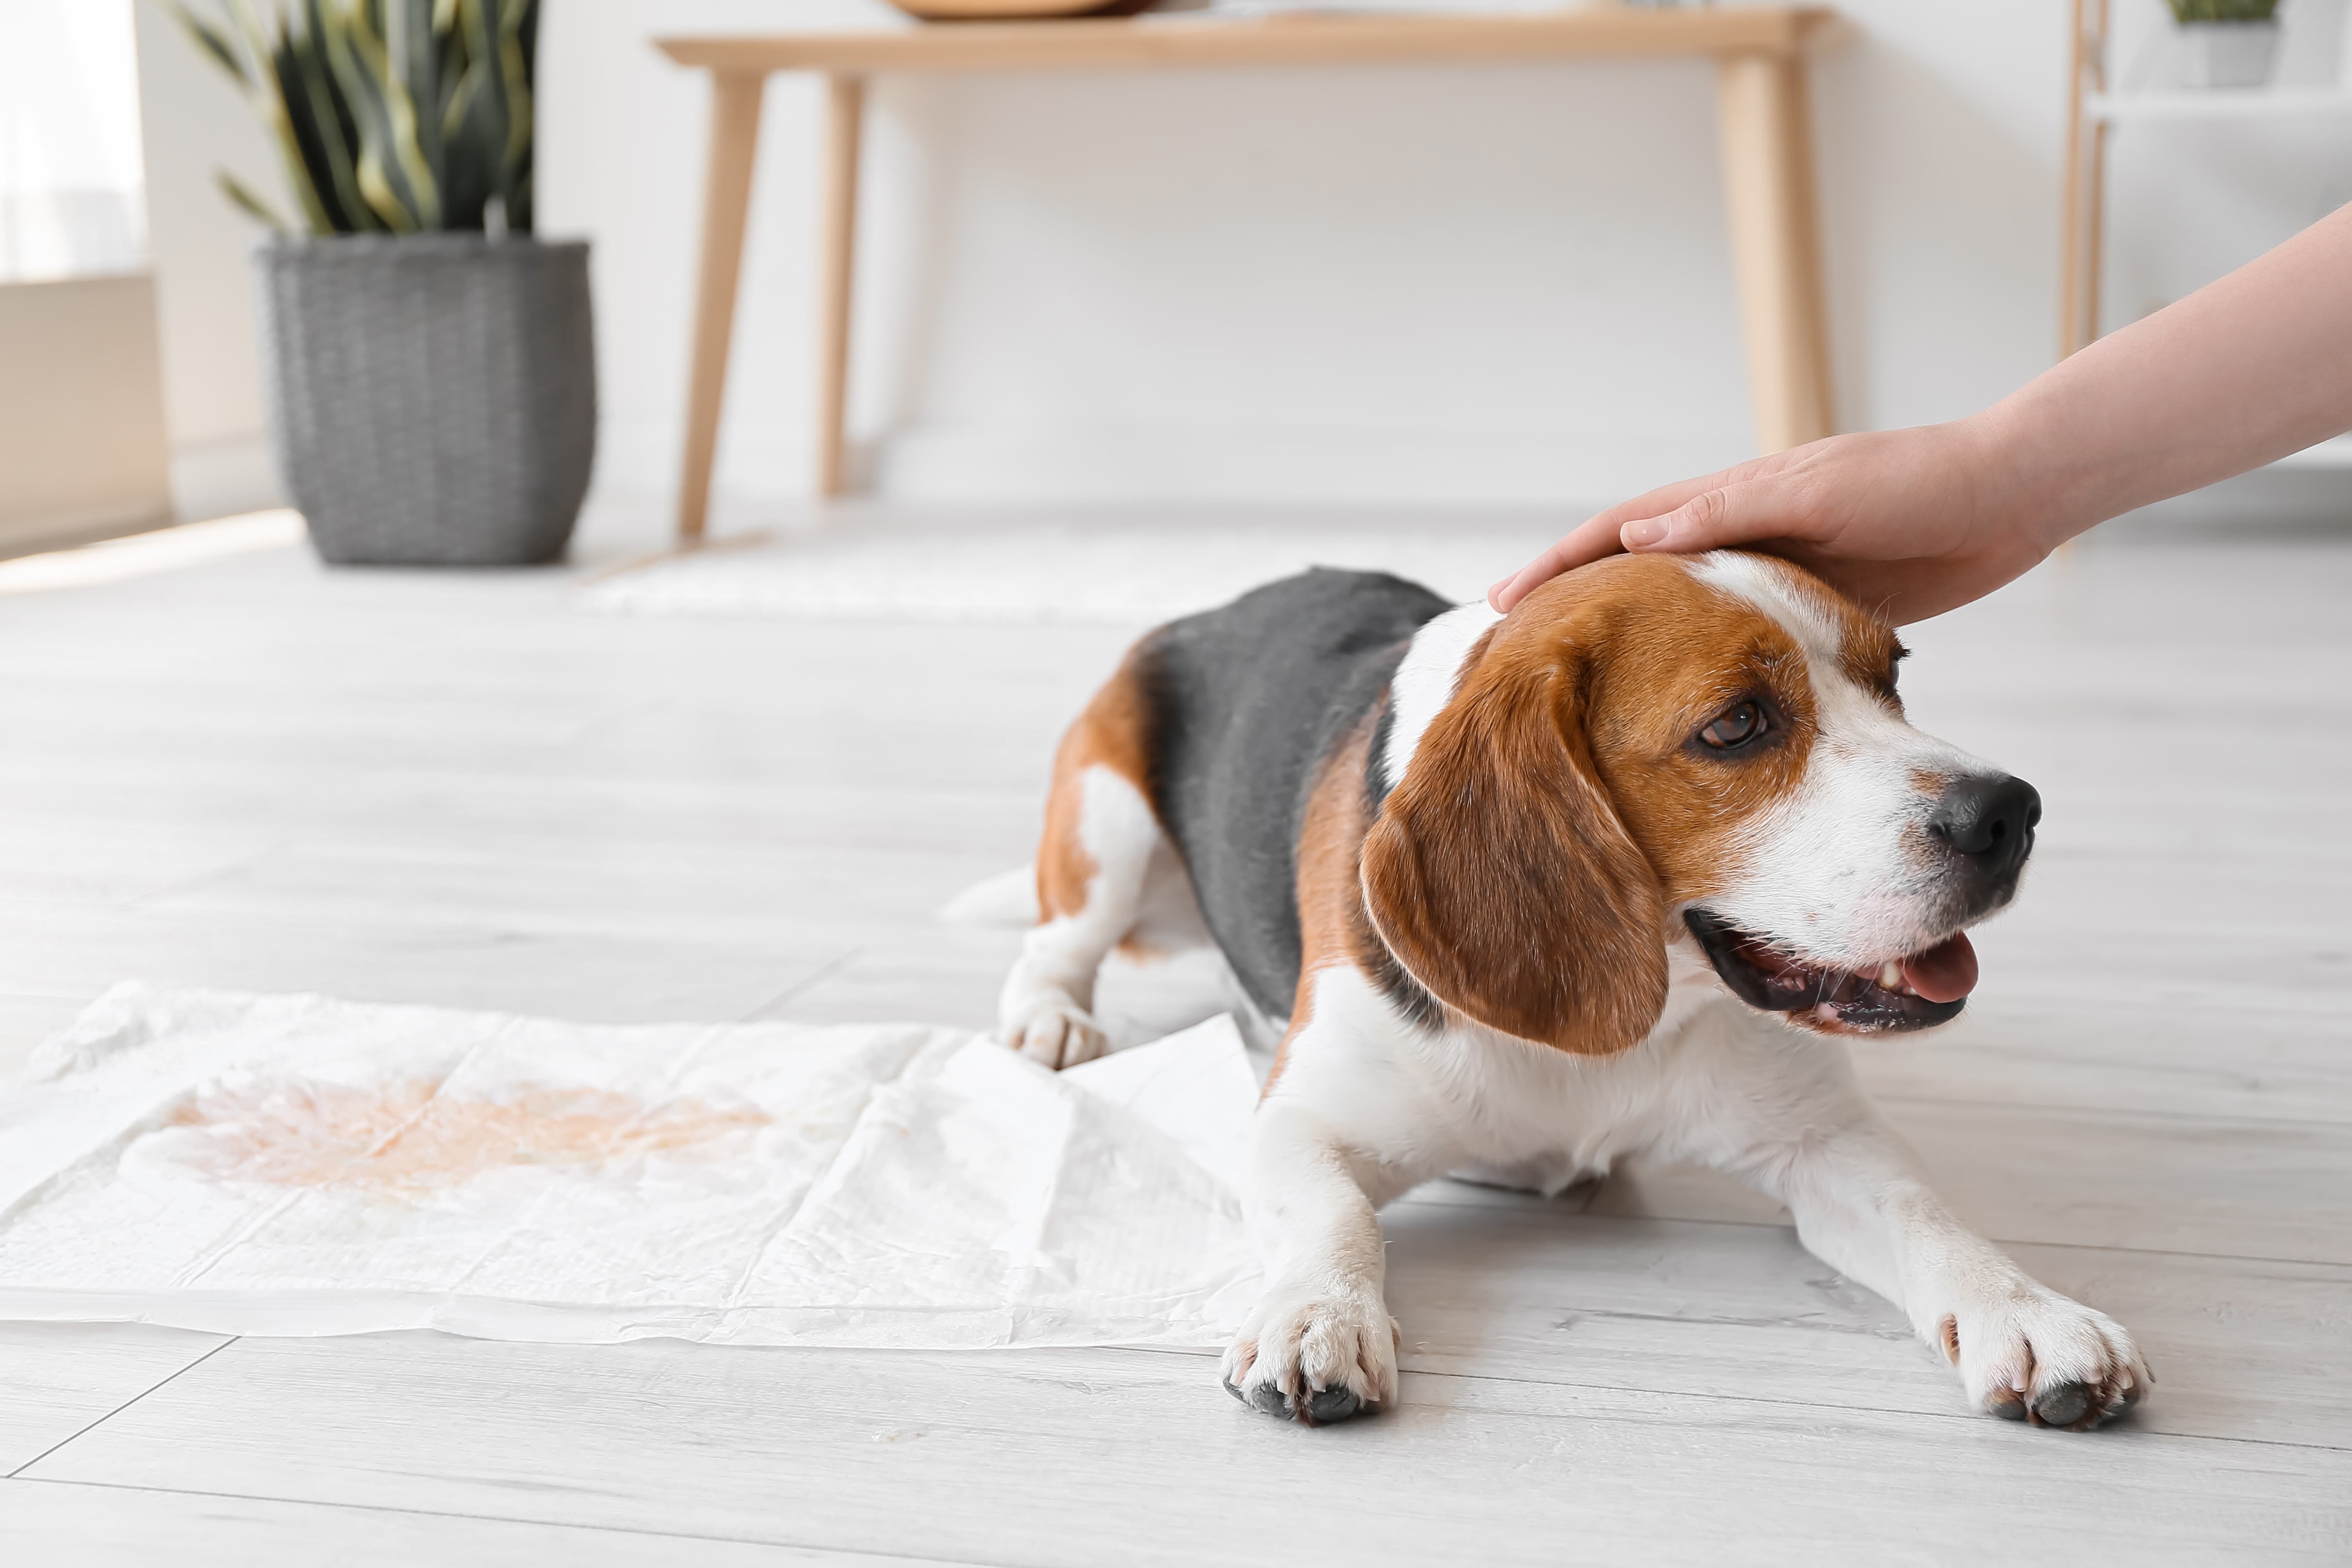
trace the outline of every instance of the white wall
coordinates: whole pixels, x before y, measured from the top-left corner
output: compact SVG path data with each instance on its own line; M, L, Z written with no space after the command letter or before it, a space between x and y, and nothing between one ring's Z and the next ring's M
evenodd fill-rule
M2133 122L2116 128L2109 153L2109 236L2112 252L2103 318L2108 330L2167 304L2352 199L2352 117L2247 122ZM2344 0L2286 0L2277 77L2281 85L2335 85L2345 72ZM2184 61L2165 36L2158 0L2118 0L2117 69L2126 88L2168 86L2179 78Z
M905 496L1528 502L1574 507L1745 455L1751 438L1720 212L1710 72L1696 62L884 80L872 111L853 430L885 488ZM2049 364L2055 339L2058 173L2065 95L2065 0L1847 0L1848 35L1816 68L1816 114L1841 422L1849 429L1948 418L1995 399ZM562 0L548 6L541 47L541 228L594 239L603 409L599 482L609 493L666 494L676 472L698 214L705 107L700 77L667 65L646 42L656 33L894 25L881 0ZM225 160L267 183L268 157L235 101L141 6L151 187L174 446L258 433L243 229L209 188L209 167ZM720 473L722 518L804 493L809 475L816 93L807 80L771 84ZM2273 128L2249 167L2217 131L2152 177L2128 138L2117 150L2114 298L2173 298L2308 222L2352 168L2344 128Z
M899 493L1580 502L1746 455L1751 436L1720 211L1711 70L1700 62L886 80L878 93L853 424ZM1851 426L1943 418L1995 398L2047 364L2054 338L2057 168L2063 125L2065 7L2055 0L1864 0L1843 7L1858 26L1821 62L1816 87L1842 421ZM543 200L548 228L589 232L599 243L608 484L660 488L673 473L698 193L702 89L641 43L655 31L887 24L868 0L572 0L549 13ZM772 88L720 481L740 495L796 494L807 482L814 91L782 77Z
M255 298L247 254L262 231L230 207L215 185L215 170L226 167L257 190L278 192L283 186L276 157L250 110L224 74L197 54L160 6L142 1L133 6L139 58L142 134L147 180L148 227L155 287L174 509L184 520L218 516L279 504L279 484L268 454L256 339Z

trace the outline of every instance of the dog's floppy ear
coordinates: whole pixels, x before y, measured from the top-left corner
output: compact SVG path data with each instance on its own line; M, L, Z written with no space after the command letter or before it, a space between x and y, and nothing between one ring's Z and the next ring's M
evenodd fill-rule
M1456 695L1430 725L1364 841L1361 864L1364 902L1376 932L1412 978L1450 1008L1493 1030L1580 1054L1608 1054L1634 1046L1656 1025L1666 994L1663 891L1648 862L1624 829L1594 770L1585 734L1586 656L1568 638L1531 651L1525 634L1505 642L1499 627L1475 667L1463 671Z

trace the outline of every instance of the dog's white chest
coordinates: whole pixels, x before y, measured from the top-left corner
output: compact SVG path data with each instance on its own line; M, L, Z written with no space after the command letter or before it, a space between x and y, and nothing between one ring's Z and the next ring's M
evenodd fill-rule
M1581 1057L1475 1030L1430 1034L1411 1026L1351 967L1318 976L1313 1021L1293 1042L1285 1072L1322 1104L1344 1103L1347 1124L1377 1131L1381 1147L1412 1147L1418 1158L1483 1182L1551 1193L1606 1171L1630 1153L1664 1148L1684 1155L1682 1130L1706 1120L1699 1113L1716 1092L1708 1068L1727 1054L1780 1048L1780 1040L1760 1039L1757 1026L1701 967L1677 964L1666 1009L1650 1037L1631 1051L1609 1058ZM1800 1056L1811 1056L1823 1043L1768 1024L1765 1028Z

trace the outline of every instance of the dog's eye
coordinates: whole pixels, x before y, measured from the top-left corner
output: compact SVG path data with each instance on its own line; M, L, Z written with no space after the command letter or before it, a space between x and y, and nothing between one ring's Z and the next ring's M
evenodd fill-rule
M1759 704L1746 700L1709 722L1700 732L1700 737L1706 745L1718 749L1735 748L1752 742L1769 731L1769 721Z

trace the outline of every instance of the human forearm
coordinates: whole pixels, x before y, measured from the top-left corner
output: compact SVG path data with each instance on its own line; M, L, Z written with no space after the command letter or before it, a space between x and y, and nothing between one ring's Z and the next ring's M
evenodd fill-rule
M2095 342L1963 425L1991 463L1987 497L2043 549L2125 511L2232 476L2352 428L2352 207L2344 208L2227 277Z

